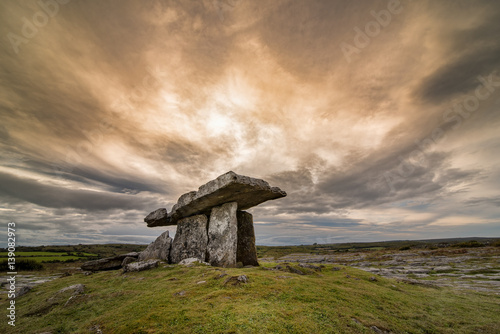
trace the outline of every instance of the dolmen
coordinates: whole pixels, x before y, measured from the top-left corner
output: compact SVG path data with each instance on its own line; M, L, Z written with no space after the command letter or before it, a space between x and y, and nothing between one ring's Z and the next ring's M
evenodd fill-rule
M207 262L213 266L226 267L234 267L238 265L258 265L252 214L244 211L263 202L287 196L285 192L277 187L272 187L264 180L243 176L230 171L203 185L196 191L189 192L181 196L170 212L163 208L157 209L146 216L144 220L149 227L178 225L174 240L167 231L162 234L139 255L138 260L143 261L151 259L159 259L175 264L185 259L196 258L201 262Z
M144 220L149 227L178 225L174 240L169 235L169 230L163 233L143 251L139 253L134 252L86 262L81 266L82 270L89 271L114 270L122 268L124 272L141 271L156 267L159 260L174 264L186 262L190 263L194 260L214 266L227 267L258 265L253 222L253 216L245 210L269 200L285 197L287 193L276 187L272 187L264 180L243 176L230 171L203 185L196 191L189 192L181 196L170 212L163 208L157 209L146 216Z

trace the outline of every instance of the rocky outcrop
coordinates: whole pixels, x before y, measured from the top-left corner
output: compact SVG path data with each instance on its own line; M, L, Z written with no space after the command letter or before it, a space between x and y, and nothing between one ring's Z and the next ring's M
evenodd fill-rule
M149 227L159 226L176 225L179 220L191 216L201 214L210 215L211 208L230 202L236 202L238 205L238 210L245 210L269 200L285 197L287 193L276 187L272 187L264 180L239 175L231 171L199 187L198 191L192 191L181 196L173 207L170 213L167 213L166 209L159 209L151 213L144 219Z
M170 251L173 239L169 235L169 231L166 231L163 233L143 251L139 254L138 260L141 261L152 259L158 259L169 262Z
M95 271L112 270L121 268L123 260L127 257L129 257L137 259L140 254L136 252L131 252L133 253L129 253L101 259L89 261L82 264L81 269L87 271Z
M208 231L207 262L214 266L231 267L236 265L237 236L238 232L237 217L236 213L238 204L235 202L231 202L220 206L212 208L209 222Z
M207 216L203 215L197 215L195 216L185 218L179 221L176 234L173 242L170 256L172 263L177 263L188 258L196 258L200 260L200 262L205 261L208 241L207 230Z
M255 236L253 224L253 217L250 213L243 211L237 211L237 244L236 261L241 262L244 266L248 265L257 266L258 262L256 246L255 241Z

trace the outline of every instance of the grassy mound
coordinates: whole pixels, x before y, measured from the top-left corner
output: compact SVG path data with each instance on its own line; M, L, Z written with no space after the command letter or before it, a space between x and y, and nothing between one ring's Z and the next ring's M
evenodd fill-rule
M96 333L100 330L105 333L372 333L377 330L399 333L498 333L500 329L500 297L472 292L455 291L451 289L412 285L383 278L352 268L344 267L334 271L331 265L323 268L321 272L294 267L309 273L305 275L282 271L266 270L262 268L224 269L199 265L194 267L168 266L142 272L124 274L120 271L102 272L87 276L79 274L61 278L38 286L16 301L17 319L15 327L8 326L5 319L0 325L0 333ZM85 293L72 296L71 292L57 293L60 289L77 284L85 284ZM227 278L246 274L248 283L239 283L234 279L224 285ZM7 304L3 300L0 306L4 311ZM269 268L275 265L266 263L262 265Z

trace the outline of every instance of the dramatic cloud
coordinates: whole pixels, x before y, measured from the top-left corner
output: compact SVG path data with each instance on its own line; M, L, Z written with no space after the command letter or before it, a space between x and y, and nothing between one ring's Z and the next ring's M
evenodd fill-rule
M33 1L0 2L0 153L0 219L17 223L22 244L122 242L148 243L162 230L146 228L142 217L159 206L170 209L179 196L228 171L263 178L287 191L288 197L253 208L258 244L287 244L500 235L500 138L497 131L500 127L500 5L495 1L418 1L402 0L358 1L258 1L236 0L198 1Z

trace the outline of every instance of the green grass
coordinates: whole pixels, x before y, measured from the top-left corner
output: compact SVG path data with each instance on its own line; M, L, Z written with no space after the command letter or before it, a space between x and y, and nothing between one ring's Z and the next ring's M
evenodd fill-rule
M0 322L0 332L17 333L88 333L93 326L97 326L105 333L372 333L371 325L397 333L498 333L500 329L500 296L405 284L379 277L374 282L369 279L373 275L357 269L344 267L339 271L332 271L330 264L320 273L303 276L279 271L270 271L259 268L225 269L202 266L190 268L176 266L123 275L121 271L102 272L87 276L80 274L64 277L36 287L31 292L17 300L17 326L7 328L7 321ZM59 304L51 307L48 301L59 289L78 283L86 284L86 294L75 298L67 306L63 306L70 295L61 295ZM249 283L237 286L223 285L224 279L215 279L222 271L230 275L246 274L249 278ZM6 300L1 300L0 309L5 310ZM184 290L185 296L173 295ZM292 278L278 278L285 275ZM274 266L265 262L264 266ZM206 284L196 284L204 280Z

